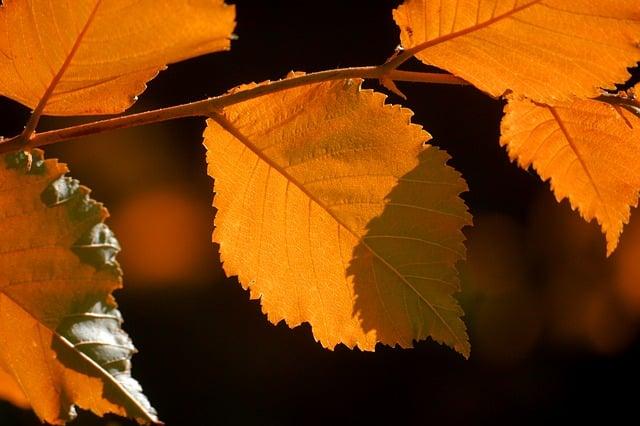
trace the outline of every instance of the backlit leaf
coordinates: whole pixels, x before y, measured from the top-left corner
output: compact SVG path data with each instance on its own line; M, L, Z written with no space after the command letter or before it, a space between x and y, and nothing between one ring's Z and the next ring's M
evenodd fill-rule
M121 271L114 257L121 247L109 229L103 222L108 213L102 206L89 198L87 189L65 175L67 167L53 160L42 160L42 151L34 151L32 158L22 152L7 155L0 159L0 300L0 368L4 368L18 384L38 416L47 423L60 424L74 417L74 405L90 410L100 415L110 412L134 418L146 423L157 421L155 412L130 373L130 359L135 350L130 339L120 327L122 318L110 293L121 286Z
M76 0L63 7L60 3L48 0L5 0L0 12L0 94L6 96L33 108L45 97L46 103L45 113L55 115L120 113L135 101L135 97L145 89L145 84L168 64L207 53L228 49L230 37L234 27L234 8L218 0Z
M17 406L25 409L30 407L29 402L21 388L12 376L1 367L0 368L0 399L8 401Z
M549 180L558 202L567 197L573 208L578 209L587 222L594 218L598 221L607 240L607 254L611 254L616 247L624 224L629 222L630 206L637 206L640 184L640 118L622 106L609 104L593 100L580 100L551 107L510 96L502 124L501 145L506 146L510 157L525 169L532 165L543 180Z
M309 321L316 339L330 349L340 343L372 351L377 342L408 347L413 341L430 337L468 356L469 346L461 310L453 295L460 288L454 264L465 256L462 229L471 219L459 194L467 188L459 174L446 164L449 157L437 148L423 144L431 137L418 126L410 123L411 111L384 103L385 95L362 89L357 79L312 85L276 93L226 108L209 120L205 136L209 173L215 180L216 228L212 239L220 244L221 258L227 275L236 275L253 298L260 298L264 312L273 324L283 320L292 327Z
M463 78L494 97L499 97L509 90L539 102L552 103L563 100L570 100L571 96L594 97L599 95L598 87L615 89L614 83L627 81L629 75L627 69L640 61L640 2L632 0L407 0L394 13L394 17L401 30L401 42L404 48L425 47L416 56L424 63L437 66Z

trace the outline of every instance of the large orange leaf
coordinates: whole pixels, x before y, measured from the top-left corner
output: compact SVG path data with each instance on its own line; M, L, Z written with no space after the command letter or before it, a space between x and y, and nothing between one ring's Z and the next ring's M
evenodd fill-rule
M552 103L574 97L595 97L599 95L599 88L614 88L614 83L627 81L629 75L627 69L640 61L640 2L632 0L407 0L394 13L394 17L401 30L401 41L404 48L423 47L416 57L425 63L445 69L475 85L495 97L499 97L509 90L539 102Z
M510 158L526 169L531 165L545 181L549 179L558 202L567 197L573 208L578 210L587 221L596 218L606 236L607 244L607 254L611 254L617 245L624 224L628 223L631 205L636 207L640 188L640 118L623 107L593 100L579 100L551 107L510 96L502 124L501 144L507 148Z
M465 255L461 228L471 221L459 194L467 188L457 172L445 164L449 157L437 148L423 144L430 136L418 126L410 123L411 111L384 103L384 95L361 89L359 80L345 80L291 89L229 107L209 120L205 136L210 175L215 179L216 228L212 239L219 244L226 274L236 275L252 297L261 299L263 309L274 324L284 319L291 327L309 321L316 339L330 349L340 343L372 351L378 342L411 346L413 341L431 337L469 356L469 346L460 308L452 295L460 288L454 264Z
M34 151L32 158L21 152L0 158L0 299L0 367L10 374L41 420L59 425L74 417L74 405L102 414L110 412L135 418L142 422L157 422L155 412L130 373L130 359L135 350L130 339L120 328L122 320L110 293L121 286L121 272L115 258L120 245L103 221L108 214L103 207L88 197L88 190L73 179L64 176L67 167L52 160L43 160L41 151ZM15 390L6 387L3 392L18 401Z
M223 4L223 0L75 0L64 5L50 0L5 0L0 13L0 93L33 108L45 97L46 104L45 113L56 115L100 114L121 112L135 101L135 97L145 89L145 83L156 75L167 64L203 54L228 49L230 37L234 27L234 7Z

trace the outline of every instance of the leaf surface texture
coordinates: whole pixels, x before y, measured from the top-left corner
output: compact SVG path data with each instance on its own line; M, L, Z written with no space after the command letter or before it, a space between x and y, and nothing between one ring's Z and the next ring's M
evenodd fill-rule
M11 374L6 371L2 368L0 368L0 399L11 403L18 407L25 409L29 408L30 406L29 402L19 385L11 375Z
M392 14L401 30L401 42L404 48L423 47L417 55L422 62L444 69L468 81L494 97L498 97L510 91L537 101L551 104L576 97L595 97L599 95L599 88L615 89L614 83L624 82L629 78L628 67L633 67L640 59L640 2L632 0L407 0Z
M43 160L41 151L35 150L32 158L21 152L4 156L0 160L0 251L0 369L17 383L37 415L45 422L61 425L75 416L74 404L97 414L114 413L147 423L157 421L155 412L142 392L140 385L132 378L130 358L135 351L130 339L120 327L122 318L111 295L112 291L121 286L121 271L114 257L120 248L113 234L103 222L108 213L101 205L89 198L88 189L65 175L68 168L54 160ZM11 381L8 376L3 394L15 391L10 389Z
M153 77L168 64L207 53L229 49L230 37L234 27L234 7L225 5L222 0L80 0L57 2L49 0L5 0L0 13L0 93L34 109L44 97L46 104L44 112L51 115L67 115L119 113L131 105Z
M468 356L469 346L461 310L453 295L460 288L454 264L464 256L462 227L471 221L460 195L467 187L457 172L446 164L449 157L437 148L423 144L431 137L417 125L410 124L411 111L384 103L384 95L360 88L360 80L345 80L290 89L228 107L208 121L205 139L210 174L215 180L214 206L218 209L213 238L219 245L225 273L236 276L253 298L259 298L270 322L286 321L291 327L308 321L317 340L330 349L340 343L372 351L377 342L408 347L415 341L430 337ZM245 85L235 90L244 90L256 85Z
M588 222L595 218L600 225L607 241L607 254L611 254L617 245L624 224L628 223L630 215L630 206L636 207L640 188L640 118L622 106L591 100L579 100L551 107L535 103L529 100L510 97L502 124L501 145L505 146L512 160L516 160L522 168L533 167L543 180L549 180L558 202L567 197L573 209L577 209Z

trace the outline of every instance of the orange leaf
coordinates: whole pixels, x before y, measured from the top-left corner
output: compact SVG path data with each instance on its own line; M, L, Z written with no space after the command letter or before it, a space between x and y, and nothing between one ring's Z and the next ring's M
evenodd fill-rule
M392 14L401 30L401 42L404 48L421 48L417 56L422 62L445 69L466 80L496 98L509 90L539 102L552 103L577 97L595 97L599 95L599 88L615 88L614 83L626 81L629 77L627 69L640 61L640 3L636 0L439 0L408 0Z
M578 209L587 222L596 218L606 236L608 256L616 247L624 224L629 222L630 206L636 206L640 187L640 118L624 108L593 100L580 100L551 107L511 96L503 119L501 144L507 148L510 158L526 169L531 165L545 181L549 179L557 200L568 198L573 209Z
M196 0L186 1L164 0L76 0L64 7L49 0L5 0L0 13L0 93L34 109L41 101L46 103L45 113L53 115L106 114L120 112L129 107L146 87L146 83L168 64L207 53L228 49L230 37L234 27L234 7L225 5L222 0Z
M67 167L52 160L43 160L41 151L35 150L32 157L21 152L0 158L0 250L0 364L18 384L38 416L47 423L62 424L75 416L74 404L101 415L110 412L135 418L144 423L157 421L156 415L138 384L130 375L130 359L135 350L130 339L120 328L122 318L111 295L112 291L121 286L121 272L115 258L120 246L103 221L108 214L103 207L88 197L89 190L65 175Z
M209 120L205 136L210 175L215 179L216 228L213 237L218 242L226 274L237 275L243 286L250 289L251 298L259 298L270 322L286 321L291 327L309 321L315 337L328 349L340 343L373 351L376 342L407 347L430 336L468 356L469 346L461 310L453 295L460 288L454 264L465 255L461 228L471 220L459 195L467 187L456 171L446 165L448 155L423 143L431 137L418 126L410 123L411 111L384 103L384 95L361 89L359 80L346 80L295 88L231 106Z
M1 367L0 368L0 399L8 401L16 406L20 408L26 409L30 407L29 402L22 390L14 378Z

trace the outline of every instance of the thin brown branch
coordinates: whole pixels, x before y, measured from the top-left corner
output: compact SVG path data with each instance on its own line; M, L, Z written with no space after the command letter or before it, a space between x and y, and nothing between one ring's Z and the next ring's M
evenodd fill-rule
M430 73L394 70L389 72L390 79L395 81L416 82L434 84L461 85L471 85L467 81L451 74L441 73Z
M228 106L269 94L284 90L320 82L353 78L374 79L386 78L391 80L439 84L454 84L461 85L468 84L463 80L448 74L414 72L394 70L389 71L385 65L379 66L359 67L330 70L307 74L272 82L239 92L227 94L191 103L134 114L94 122L56 130L33 134L25 144L23 136L11 138L0 142L0 154L23 149L29 149L118 129L134 127L187 117L209 116L212 112Z

